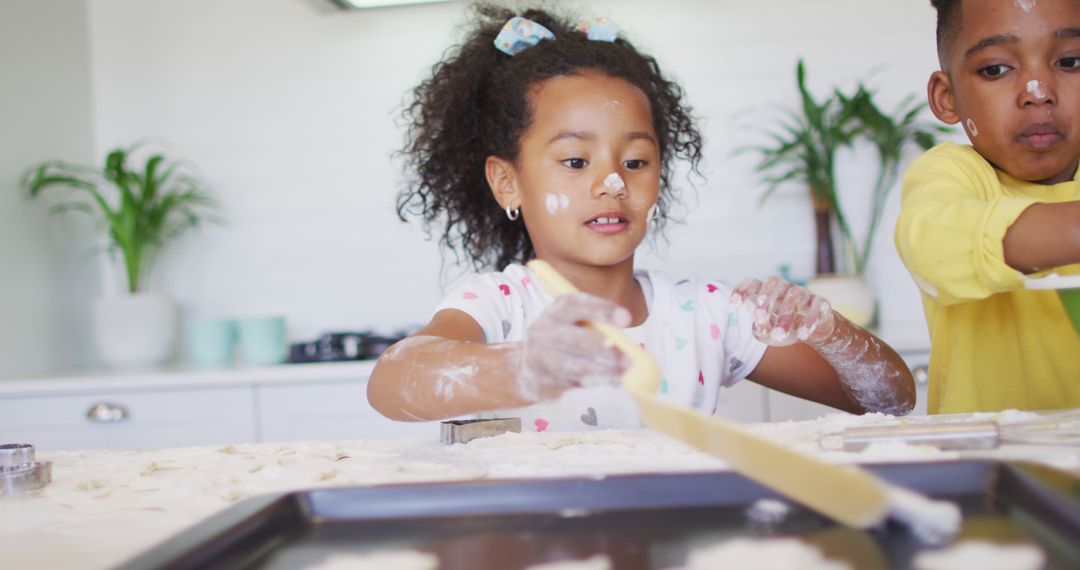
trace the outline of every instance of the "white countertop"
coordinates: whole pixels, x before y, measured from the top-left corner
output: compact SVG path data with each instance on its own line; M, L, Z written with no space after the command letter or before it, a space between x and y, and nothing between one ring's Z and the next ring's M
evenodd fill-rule
M0 396L22 396L45 395L59 392L72 393L84 390L121 389L147 390L173 388L190 388L302 382L306 380L349 380L366 379L375 365L375 360L293 364L256 367L216 368L202 368L180 367L159 369L126 371L104 370L22 378L0 379Z
M0 547L6 568L102 568L118 564L221 509L254 495L325 486L373 485L387 483L565 476L590 476L624 473L724 470L727 466L718 459L697 452L649 430L617 431L509 434L446 447L437 442L438 433L423 439L264 444L145 450L86 451L41 453L37 459L53 461L53 482L42 491L14 497L0 497ZM979 452L948 452L903 444L872 447L861 453L821 452L817 446L819 436L848 426L942 420L922 418L903 420L877 414L862 416L835 414L815 421L749 425L750 430L800 450L837 462L947 461L968 458L1037 461L1080 475L1080 448L1008 445ZM1032 419L1024 412L978 415L978 419L994 419L1003 424Z

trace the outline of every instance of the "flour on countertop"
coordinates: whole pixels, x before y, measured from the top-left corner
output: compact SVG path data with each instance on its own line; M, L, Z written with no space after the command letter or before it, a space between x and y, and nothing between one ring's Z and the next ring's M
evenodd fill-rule
M685 566L681 570L713 570L729 568L743 570L777 570L781 569L804 570L852 570L850 565L844 562L825 558L817 547L793 538L761 539L746 539L740 538L692 551L689 555Z
M894 485L889 485L887 491L890 508L889 516L905 524L917 538L926 543L939 544L951 539L959 530L963 521L962 515L958 506L948 501L930 499L922 494Z
M306 570L433 570L439 569L439 560L435 555L413 550L393 550L391 551L377 551L365 554L338 554L332 555L315 565L306 567Z
M1044 567L1045 557L1040 549L1027 545L1003 545L982 541L965 541L945 549L921 552L915 556L912 567L916 570L945 570L968 569L989 570L1038 570Z
M596 555L584 560L567 560L544 563L527 567L526 570L609 570L612 568L610 560L605 555Z
M751 522L763 525L774 525L783 522L787 517L790 512L791 508L788 503L777 499L759 499L752 504L746 511L747 516Z

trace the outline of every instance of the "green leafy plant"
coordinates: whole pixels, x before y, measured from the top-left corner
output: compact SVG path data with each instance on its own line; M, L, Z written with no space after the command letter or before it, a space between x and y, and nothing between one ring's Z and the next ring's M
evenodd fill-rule
M874 101L874 93L861 83L850 96L836 88L828 98L818 101L807 87L804 61L799 60L796 75L801 104L798 111L786 111L788 117L775 129L764 131L771 143L742 149L755 151L762 156L756 168L766 188L762 196L763 202L780 187L799 182L810 190L814 212L817 242L816 273L820 275L837 273L838 266L833 239L834 223L844 245L844 262L852 273L862 274L866 267L876 231L890 192L897 182L907 146L913 143L926 150L936 144L937 134L950 131L946 127L921 121L919 116L927 107L912 96L906 97L892 114L884 112ZM873 146L879 159L879 167L872 192L867 234L860 245L854 236L848 213L843 209L837 188L836 163L838 150L852 147L860 141L867 141Z
M22 187L33 197L39 197L48 189L67 188L69 192L49 209L53 213L73 211L86 213L98 221L107 232L109 251L121 253L126 275L127 290L132 293L138 292L150 264L163 245L197 226L213 212L214 204L203 190L203 185L184 162L167 160L162 154L152 154L136 169L128 167L133 155L141 146L135 145L129 148L117 148L108 153L101 168L72 164L56 160L45 161L30 168L22 178Z

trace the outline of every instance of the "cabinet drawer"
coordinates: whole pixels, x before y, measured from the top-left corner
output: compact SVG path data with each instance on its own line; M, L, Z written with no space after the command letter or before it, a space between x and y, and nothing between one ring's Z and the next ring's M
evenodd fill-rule
M261 441L347 440L413 436L430 438L436 442L440 436L440 422L396 422L383 417L368 404L365 382L348 381L296 384L258 387L260 435Z
M255 442L255 426L253 393L250 387L217 389L160 391L104 392L73 396L0 398L0 440L7 442L24 442L34 444L39 450L160 447L229 443Z

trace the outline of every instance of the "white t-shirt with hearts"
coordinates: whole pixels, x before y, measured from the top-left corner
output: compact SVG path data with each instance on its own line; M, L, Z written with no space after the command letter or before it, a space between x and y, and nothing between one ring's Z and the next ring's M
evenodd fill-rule
M660 394L665 399L709 415L715 412L720 389L733 385L754 370L767 347L752 336L752 312L748 306L734 307L730 303L731 288L720 282L683 280L673 283L662 273L654 271L636 271L635 276L643 290L649 313L644 323L624 330L656 359L662 371ZM441 301L434 312L453 308L466 313L480 325L488 343L521 342L529 326L552 301L526 266L511 263L504 271L476 274L468 278ZM547 431L552 430L568 431L640 427L641 423L633 400L620 388L603 386L568 390L559 400L478 416L483 417L521 417L523 430Z

